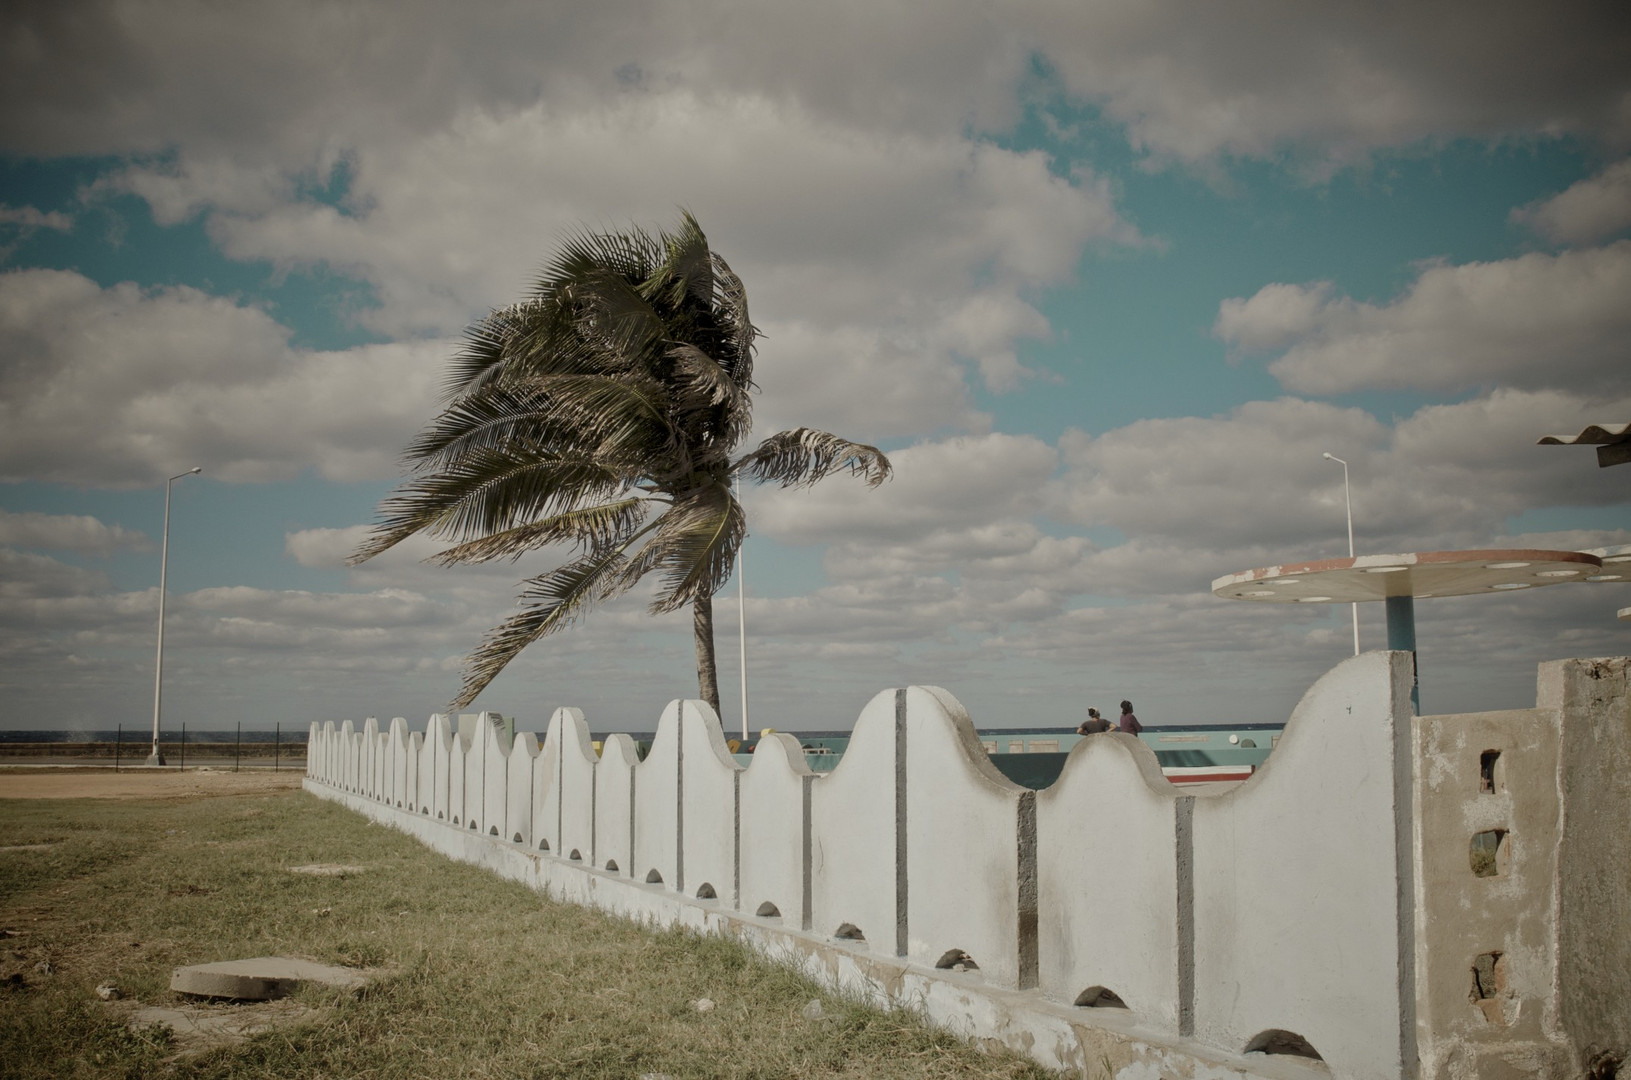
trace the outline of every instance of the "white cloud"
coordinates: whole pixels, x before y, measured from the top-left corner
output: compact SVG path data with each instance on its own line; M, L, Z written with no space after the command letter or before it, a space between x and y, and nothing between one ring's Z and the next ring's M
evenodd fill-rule
M1631 226L1631 158L1612 165L1595 175L1577 182L1558 195L1511 211L1511 220L1528 226L1548 241L1562 245L1587 245L1611 236Z
M760 95L719 96L676 90L660 94L624 94L575 112L544 103L496 114L472 109L445 130L412 141L364 143L350 157L351 206L344 212L267 187L263 165L194 158L128 169L121 181L169 220L204 211L211 236L229 256L290 266L323 264L371 283L381 305L358 316L386 334L451 333L487 308L511 301L562 234L584 226L665 225L681 204L698 214L714 245L746 280L756 320L765 330L760 375L767 392L803 391L797 420L878 438L981 425L962 388L965 363L993 390L1009 390L1029 374L1017 358L1020 341L1048 336L1049 324L1033 304L1038 290L1067 281L1087 244L1137 245L1142 238L1117 215L1109 186L1086 171L1067 179L1054 174L1044 154L1006 151L954 131L930 135L841 126L807 109ZM863 404L852 388L863 381L877 388Z
M41 598L75 597L88 595L106 587L107 579L104 574L63 563L47 556L0 547L0 614L19 601L31 601Z
M0 274L0 477L110 486L149 484L197 463L213 478L239 482L289 478L309 467L330 480L347 481L397 476L399 450L436 409L438 377L453 346L443 341L362 346L341 352L316 352L290 347L287 331L263 311L185 287L145 290L128 283L105 289L72 271L26 270Z
M1126 124L1133 142L1159 158L1198 162L1219 157L1271 157L1284 150L1303 155L1317 171L1361 159L1372 150L1436 138L1495 138L1529 132L1586 134L1620 145L1631 138L1631 79L1621 61L1631 32L1616 13L1581 5L1540 9L1519 0L1490 4L1443 3L1393 6L1269 4L1248 14L1234 7L1170 0L1123 9L1061 4L1036 5L1034 19L1019 19L1071 89Z
M1005 518L1026 518L1039 509L1041 486L1058 465L1055 449L1035 437L992 433L917 444L890 454L895 476L883 486L873 489L838 475L808 489L763 488L752 493L749 506L754 528L786 544L806 544L842 540L863 544L886 542L918 543L935 530L980 528Z
M1006 128L1019 113L1019 93L1039 57L1072 92L1127 125L1135 142L1160 156L1193 161L1216 155L1263 155L1299 142L1324 159L1350 160L1370 149L1437 137L1575 133L1620 141L1631 135L1624 19L1610 6L1503 3L1406 5L1388 9L1273 3L1246 11L1184 0L1113 6L1022 0L994 12L976 2L726 6L713 2L608 4L570 10L495 3L448 8L428 0L226 9L195 0L129 8L115 3L12 5L0 27L0 95L17 104L0 119L0 141L26 154L156 152L181 144L234 151L247 158L329 162L367 137L395 141L445 127L470 106L501 114L543 99L568 106L613 95L648 98L679 90L706 96L761 94L849 125L905 131L966 125L981 132Z
M90 515L57 515L34 512L11 512L0 508L0 544L24 548L77 551L105 555L122 548L146 549L151 546L145 534L116 525L108 525Z
M1612 386L1625 368L1624 344L1631 332L1631 240L1602 248L1456 265L1437 263L1426 266L1402 296L1382 305L1332 295L1329 284L1266 286L1251 298L1223 300L1213 332L1233 347L1249 351L1285 349L1268 368L1289 390L1307 394L1334 394L1363 389L1418 389L1455 391L1500 385L1529 389Z

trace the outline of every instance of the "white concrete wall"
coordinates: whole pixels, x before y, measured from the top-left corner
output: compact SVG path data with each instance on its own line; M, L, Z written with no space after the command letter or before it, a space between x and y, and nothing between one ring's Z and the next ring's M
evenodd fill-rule
M979 977L1005 987L1035 986L1036 903L1033 850L1035 794L1007 779L990 763L965 708L948 692L938 687L912 687L906 691L905 762L903 781L906 787L907 958L931 966L977 965ZM1021 873L1021 817L1028 835L1023 841L1032 869L1027 881Z
M492 724L490 718L493 714L482 712L481 717L481 737L486 744L483 766L483 787L479 828L482 833L509 839L511 834L506 832L508 813L509 756L513 748L505 732Z
M809 928L805 889L808 793L816 775L809 769L798 740L788 734L774 734L757 742L752 763L740 778L741 893L738 908L746 915L756 915L767 904L773 906L783 925L796 929Z
M551 721L551 729L559 728L559 770L561 833L557 854L595 866L595 829L594 798L597 758L592 746L588 727L580 710L569 708L557 709Z
M564 856L560 843L562 809L560 798L560 724L552 722L548 728L532 770L533 800L533 816L532 845L534 849Z
M672 888L681 888L678 872L679 717L682 701L670 702L660 716L650 749L636 771L634 880L645 882L655 876Z
M433 714L429 719L420 753L420 809L422 814L438 821L447 821L449 776L451 749L451 734L445 715Z
M447 761L447 812L444 819L455 825L466 828L465 795L468 746L464 733L453 730L450 734L450 749Z
M1037 795L1037 843L1040 987L1053 1000L1072 1005L1094 987L1114 993L1137 1019L1176 1036L1180 1027L1179 854L1175 848L1180 792L1163 777L1154 752L1137 737L1110 732L1080 741L1072 750L1057 782Z
M388 773L387 802L393 807L406 809L408 777L411 773L409 746L411 739L405 717L393 717L388 731L389 745L387 749Z
M684 891L698 898L711 890L718 903L734 909L738 906L737 863L737 784L742 768L735 763L723 738L720 720L706 701L689 700L682 703L680 730L681 817Z
M635 777L638 757L634 741L629 735L617 734L606 738L596 769L595 794L596 845L595 858L597 868L628 877L634 876L633 828L634 824Z
M897 697L902 701L903 730L905 689L882 691L864 706L855 724L846 752L836 768L813 783L811 807L811 930L818 934L833 936L844 926L853 926L864 935L866 950L885 957L904 953L904 911L897 908L897 870Z
M1374 652L1346 660L1319 680L1296 707L1271 757L1249 781L1217 798L1197 799L1194 809L1195 1032L1210 1044L1240 1051L1267 1030L1291 1031L1309 1041L1338 1075L1363 1080L1399 1077L1415 1070L1412 901L1410 756L1412 659L1409 653Z
M530 848L534 846L532 833L534 824L533 803L536 786L533 779L533 772L540 749L536 734L531 732L518 732L506 760L507 775L505 824L501 834L510 841Z
M462 714L458 739L464 745L463 770L463 812L460 823L465 827L485 835L487 831L482 820L485 814L485 782L487 774L487 759L492 745L483 722L465 723Z
M577 873L748 925L794 934L821 952L826 970L921 970L972 957L978 969L937 974L928 985L965 1003L1013 993L1075 1016L1074 1029L1129 1033L1199 1055L1240 1055L1274 1032L1308 1041L1340 1080L1463 1079L1458 1062L1531 1063L1549 1080L1579 1074L1592 1049L1570 1042L1560 1015L1612 1040L1626 1023L1556 960L1565 953L1617 956L1624 926L1615 909L1631 891L1631 860L1565 875L1557 851L1583 862L1631 818L1631 789L1617 763L1631 758L1624 661L1571 661L1538 709L1468 718L1412 718L1410 655L1380 652L1346 660L1317 682L1298 704L1270 760L1242 786L1192 794L1166 783L1148 747L1112 733L1078 743L1054 786L1037 794L1008 783L990 764L960 703L932 686L883 691L860 711L846 756L831 774L811 774L793 737L764 738L747 771L730 759L717 716L699 701L670 702L643 763L628 736L612 736L597 759L581 712L558 709L541 743L525 733L507 749L486 721L458 737L445 716L432 716L422 741L398 720L381 736L375 723L312 726L308 784L396 812L394 789L414 830L496 868L513 852L556 884ZM1458 989L1473 949L1506 950L1504 998L1480 1011ZM1506 828L1509 868L1494 879L1469 879L1464 864L1470 830ZM1533 804L1470 789L1484 743L1511 754L1502 768ZM1089 1007L1085 990L1116 994L1127 1008ZM1568 809L1571 785L1591 793L1590 805ZM1459 919L1463 898L1483 905L1476 921ZM866 940L833 941L841 926L859 928ZM567 890L575 900L597 896L593 883ZM776 925L756 915L767 902L780 914ZM717 898L695 903L704 882Z

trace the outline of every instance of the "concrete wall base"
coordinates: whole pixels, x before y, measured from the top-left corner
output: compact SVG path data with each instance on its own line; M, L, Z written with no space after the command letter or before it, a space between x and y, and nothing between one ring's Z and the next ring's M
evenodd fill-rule
M1332 1075L1321 1063L1277 1055L1234 1055L1142 1026L1119 1010L1074 1008L1049 1001L1036 991L1019 991L986 985L979 977L871 955L839 941L722 908L719 903L687 898L660 884L645 884L359 796L307 779L305 790L399 830L449 858L476 865L562 901L578 903L653 926L680 926L737 938L771 960L788 964L826 987L868 999L882 1007L904 1008L981 1047L1014 1051L1052 1069L1095 1080L1315 1080Z

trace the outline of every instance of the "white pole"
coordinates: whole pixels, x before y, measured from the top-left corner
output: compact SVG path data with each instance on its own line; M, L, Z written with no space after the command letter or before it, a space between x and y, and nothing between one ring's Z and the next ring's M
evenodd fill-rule
M747 686L746 659L745 610L743 554L739 548L736 563L736 570L738 578L739 620L739 660L742 719L742 739L745 744L749 738L749 716ZM734 495L739 498L739 483L733 478Z
M1350 558L1354 557L1355 553L1348 466L1347 462L1325 451L1323 457L1341 464L1344 470L1345 503L1347 510L1347 523L1349 554ZM1359 631L1357 613L1357 603L1353 603L1352 610L1354 653L1357 657L1360 652Z
M174 480L201 473L201 466L167 479L161 548L161 575L159 605L153 724L153 748L146 762L150 765L165 765L160 746L160 734L165 606L167 583L167 564L168 530L170 512L171 488Z

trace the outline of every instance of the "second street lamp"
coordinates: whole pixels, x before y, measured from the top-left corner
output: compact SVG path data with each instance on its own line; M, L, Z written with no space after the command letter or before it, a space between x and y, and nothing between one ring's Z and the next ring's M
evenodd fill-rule
M1349 554L1350 558L1355 556L1350 491L1349 487L1348 464L1345 460L1336 457L1328 452L1324 452L1323 457L1341 464L1344 471L1344 489L1347 514L1347 525ZM1355 602L1352 606L1352 616L1354 651L1356 657L1360 652L1359 633L1357 612L1359 607Z
M167 479L161 550L161 574L159 604L153 726L153 747L147 761L149 765L165 765L160 745L165 603L167 584L167 558L169 517L172 485L175 480L202 473L201 467L196 467Z

